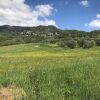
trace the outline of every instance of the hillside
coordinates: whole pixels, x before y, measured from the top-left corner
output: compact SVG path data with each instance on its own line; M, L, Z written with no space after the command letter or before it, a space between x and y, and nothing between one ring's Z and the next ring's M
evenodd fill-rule
M79 38L86 37L95 39L100 38L100 32L99 30L97 31L88 32L76 30L63 30L59 29L54 26L43 26L31 27L27 27L11 26L6 25L4 26L0 26L0 44L1 46L6 45L18 44L23 43L35 43L44 42L55 43L60 41L64 41L71 38L76 39L76 38L78 39Z

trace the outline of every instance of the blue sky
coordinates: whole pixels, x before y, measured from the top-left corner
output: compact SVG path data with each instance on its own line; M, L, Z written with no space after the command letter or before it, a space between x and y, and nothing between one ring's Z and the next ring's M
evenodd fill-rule
M96 30L100 29L100 0L6 0L6 3L5 0L0 0L0 25L4 25L19 26L30 26L47 25L53 25L58 27L62 29L72 29L83 30L87 31Z
M57 11L54 12L52 16L50 16L50 18L56 21L57 26L63 29L74 29L85 30L87 31L95 29L99 29L100 27L90 27L86 24L88 24L93 21L97 19L97 14L100 14L100 0L87 0L89 1L85 0L26 0L26 3L29 5L34 8L34 6L42 4L48 4L53 6ZM89 3L85 5L84 3L82 6L82 1L86 1Z

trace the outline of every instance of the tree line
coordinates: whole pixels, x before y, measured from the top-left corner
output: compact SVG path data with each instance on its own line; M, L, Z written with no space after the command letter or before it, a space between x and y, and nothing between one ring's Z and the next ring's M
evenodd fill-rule
M10 26L4 25L6 26L0 26L0 46L11 45L25 43L57 43L60 47L64 47L64 48L68 47L72 49L80 47L85 48L90 48L94 46L100 46L100 30L97 30L89 32L82 31L76 30L63 30L59 29L54 26L45 26L29 27L24 27L14 26Z

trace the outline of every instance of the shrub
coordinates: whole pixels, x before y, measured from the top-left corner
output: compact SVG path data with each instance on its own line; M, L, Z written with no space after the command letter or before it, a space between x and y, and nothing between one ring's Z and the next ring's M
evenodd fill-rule
M51 38L50 43L53 44L57 43L58 40L56 39L52 39Z
M82 38L78 39L77 42L79 47L83 47L85 39L83 36Z
M62 41L58 43L58 46L62 47L66 47L65 43L66 42Z
M96 41L96 45L99 46L100 46L100 39L97 39Z
M83 48L92 48L95 44L94 40L84 40L83 44Z
M73 40L68 40L66 43L66 44L69 48L73 49L77 47L77 41Z
M18 43L14 43L16 42L12 40L7 40L3 42L0 42L0 46L5 46L17 44Z

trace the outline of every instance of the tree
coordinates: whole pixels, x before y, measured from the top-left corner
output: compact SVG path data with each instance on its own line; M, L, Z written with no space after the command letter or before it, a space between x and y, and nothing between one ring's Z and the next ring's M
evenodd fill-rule
M95 45L95 41L93 40L84 40L83 44L84 42L83 47L84 48L91 48Z
M97 46L100 46L100 39L97 39L96 42Z
M66 44L69 48L73 49L77 47L77 41L76 41L72 39L73 40L68 40L66 43Z
M77 43L78 41L78 46L81 47L83 47L85 39L83 36L82 38L78 39L78 40Z

